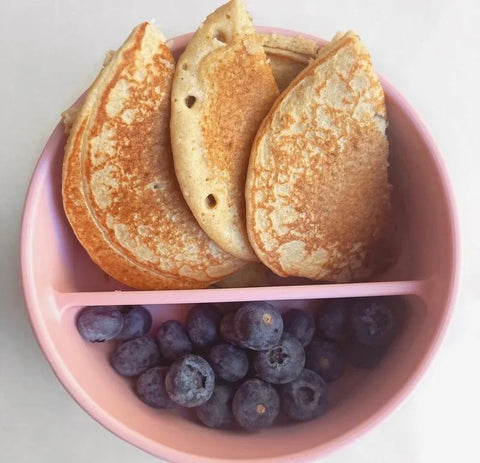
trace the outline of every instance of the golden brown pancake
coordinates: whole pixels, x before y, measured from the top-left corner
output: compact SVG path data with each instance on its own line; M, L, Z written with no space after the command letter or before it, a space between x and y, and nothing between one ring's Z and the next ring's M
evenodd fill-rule
M244 193L246 172L252 143L260 123L279 94L278 88L259 39L255 32L242 0L233 0L218 9L207 18L194 35L179 60L173 83L172 99L171 135L176 175L185 199L201 227L221 248L239 258L247 260L257 260L249 243L245 223L245 204Z
M174 68L174 61L161 33L148 23L143 23L135 29L119 50L113 54L90 89L73 123L65 151L62 192L65 212L77 237L94 261L108 274L127 285L140 289L193 288L205 287L237 270L245 263L223 251L208 238L198 225L183 198L175 177L169 136L170 94Z
M315 57L320 47L317 43L313 41L300 36L286 36L279 34L259 34L259 36L266 54L280 92L282 92L299 73L308 65L309 61Z
M342 282L366 278L384 265L386 257L384 253L391 223L390 187L387 174L388 142L385 134L386 122L386 110L383 90L371 62L368 52L355 33L337 34L331 43L321 49L316 59L298 75L275 103L260 128L253 145L246 183L247 228L252 246L262 262L280 276L298 276L318 280Z

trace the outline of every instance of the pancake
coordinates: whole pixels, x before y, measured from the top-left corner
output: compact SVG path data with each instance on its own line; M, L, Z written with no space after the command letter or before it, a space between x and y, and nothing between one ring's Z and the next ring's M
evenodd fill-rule
M169 137L170 95L175 63L161 33L150 24L144 23L135 28L121 48L112 55L89 90L71 128L64 156L62 191L64 210L75 234L92 259L109 275L131 287L142 289L169 289L206 287L241 268L245 263L222 251L205 234L198 225L184 200L175 177Z
M236 257L247 260L257 260L248 240L245 222L245 204L244 193L246 173L253 139L262 120L279 94L278 88L261 44L242 0L233 0L213 12L195 33L178 62L172 89L171 137L176 175L185 199L201 227L218 246Z
M317 43L301 36L286 36L279 34L259 34L260 39L269 62L277 84L281 93L285 89L296 76L308 65L309 61L315 57L320 47Z
M388 179L388 143L385 132L387 116L383 89L372 65L368 52L355 33L337 34L331 43L320 50L317 57L298 75L275 103L260 128L254 142L247 176L246 193L247 229L252 246L262 262L280 276L296 276L333 282L342 282L365 279L389 263L389 247L391 220L390 185Z

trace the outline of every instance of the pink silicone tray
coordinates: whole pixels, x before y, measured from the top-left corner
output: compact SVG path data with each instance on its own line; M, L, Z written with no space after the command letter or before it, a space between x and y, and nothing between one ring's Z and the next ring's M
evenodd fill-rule
M105 275L89 258L74 236L63 212L61 196L61 171L65 140L62 123L55 128L38 162L29 188L24 211L21 242L23 284L31 322L41 347L59 379L74 398L89 414L117 435L150 453L169 460L196 463L211 461L302 461L321 456L365 431L387 414L406 396L427 366L446 328L456 291L459 260L457 224L451 190L438 148L415 111L389 82L383 79L390 124L388 134L391 148L390 175L394 188L394 204L402 242L401 256L396 265L371 282L347 284L306 284L302 281L285 279L280 286L254 288L165 291L140 291L129 289ZM331 406L324 417L313 422L277 427L255 434L248 434L211 430L183 417L181 413L153 410L142 404L133 393L129 382L115 374L108 364L108 357L113 345L88 344L77 334L74 321L82 306L102 304L144 304L150 309L154 319L153 331L158 324L170 318L182 319L191 304L201 302L231 303L253 300L270 300L281 310L287 307L317 308L323 298L402 294L409 305L406 327L378 368L367 373L350 369L346 376L331 386ZM192 35L188 34L169 41L172 50L177 58ZM299 35L295 32L269 28L258 28L262 32L275 32L287 35Z

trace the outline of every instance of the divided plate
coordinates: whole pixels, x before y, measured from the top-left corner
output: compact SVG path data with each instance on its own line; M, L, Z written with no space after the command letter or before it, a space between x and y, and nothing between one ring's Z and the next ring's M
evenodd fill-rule
M390 178L394 188L393 202L401 240L401 255L396 265L370 282L345 284L300 284L297 279L278 279L283 283L277 286L221 289L144 291L133 290L111 279L93 263L76 239L63 212L61 193L62 162L65 142L62 122L55 128L37 164L29 189L24 210L21 243L23 285L31 322L41 347L60 380L75 399L96 419L116 434L152 454L175 461L236 461L243 459L290 461L317 457L358 435L394 408L412 387L428 364L446 327L456 291L459 260L457 223L450 186L436 145L414 110L391 84L382 78L387 100L390 150ZM169 318L182 319L191 305L200 302L213 302L228 306L242 301L269 300L280 309L299 307L316 310L324 299L340 297L402 295L409 306L406 326L379 367L370 373L350 369L346 376L331 386L332 396L328 413L321 419L308 423L272 428L257 435L211 430L170 411L153 410L142 404L131 391L132 383L115 374L108 364L108 356L113 344L88 344L77 334L74 321L79 310L86 305L146 305L154 316L154 328ZM187 34L171 40L170 47L177 58L192 35ZM260 32L301 35L295 32L270 28L258 28ZM316 37L306 36L320 43L325 43Z

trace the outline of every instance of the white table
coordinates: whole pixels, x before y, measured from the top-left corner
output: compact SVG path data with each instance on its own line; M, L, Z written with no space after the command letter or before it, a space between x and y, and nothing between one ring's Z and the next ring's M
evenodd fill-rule
M256 24L284 27L331 39L337 30L356 29L370 49L377 69L391 80L419 111L442 149L455 189L462 222L464 255L461 293L448 335L429 371L416 390L396 413L370 433L327 458L325 462L388 463L478 462L478 426L468 423L478 423L480 386L479 374L480 332L480 135L479 99L480 47L480 2L476 0L354 0L314 1L249 0L248 5ZM136 2L123 0L87 0L13 1L1 0L0 5L0 189L0 284L0 461L20 463L56 462L83 463L90 461L123 463L159 461L117 438L88 416L71 398L59 383L44 358L29 326L21 289L18 242L21 211L27 186L36 161L61 112L87 87L98 71L106 50L117 47L137 23L154 18L168 38L194 30L205 16L220 4L220 0L145 0Z

